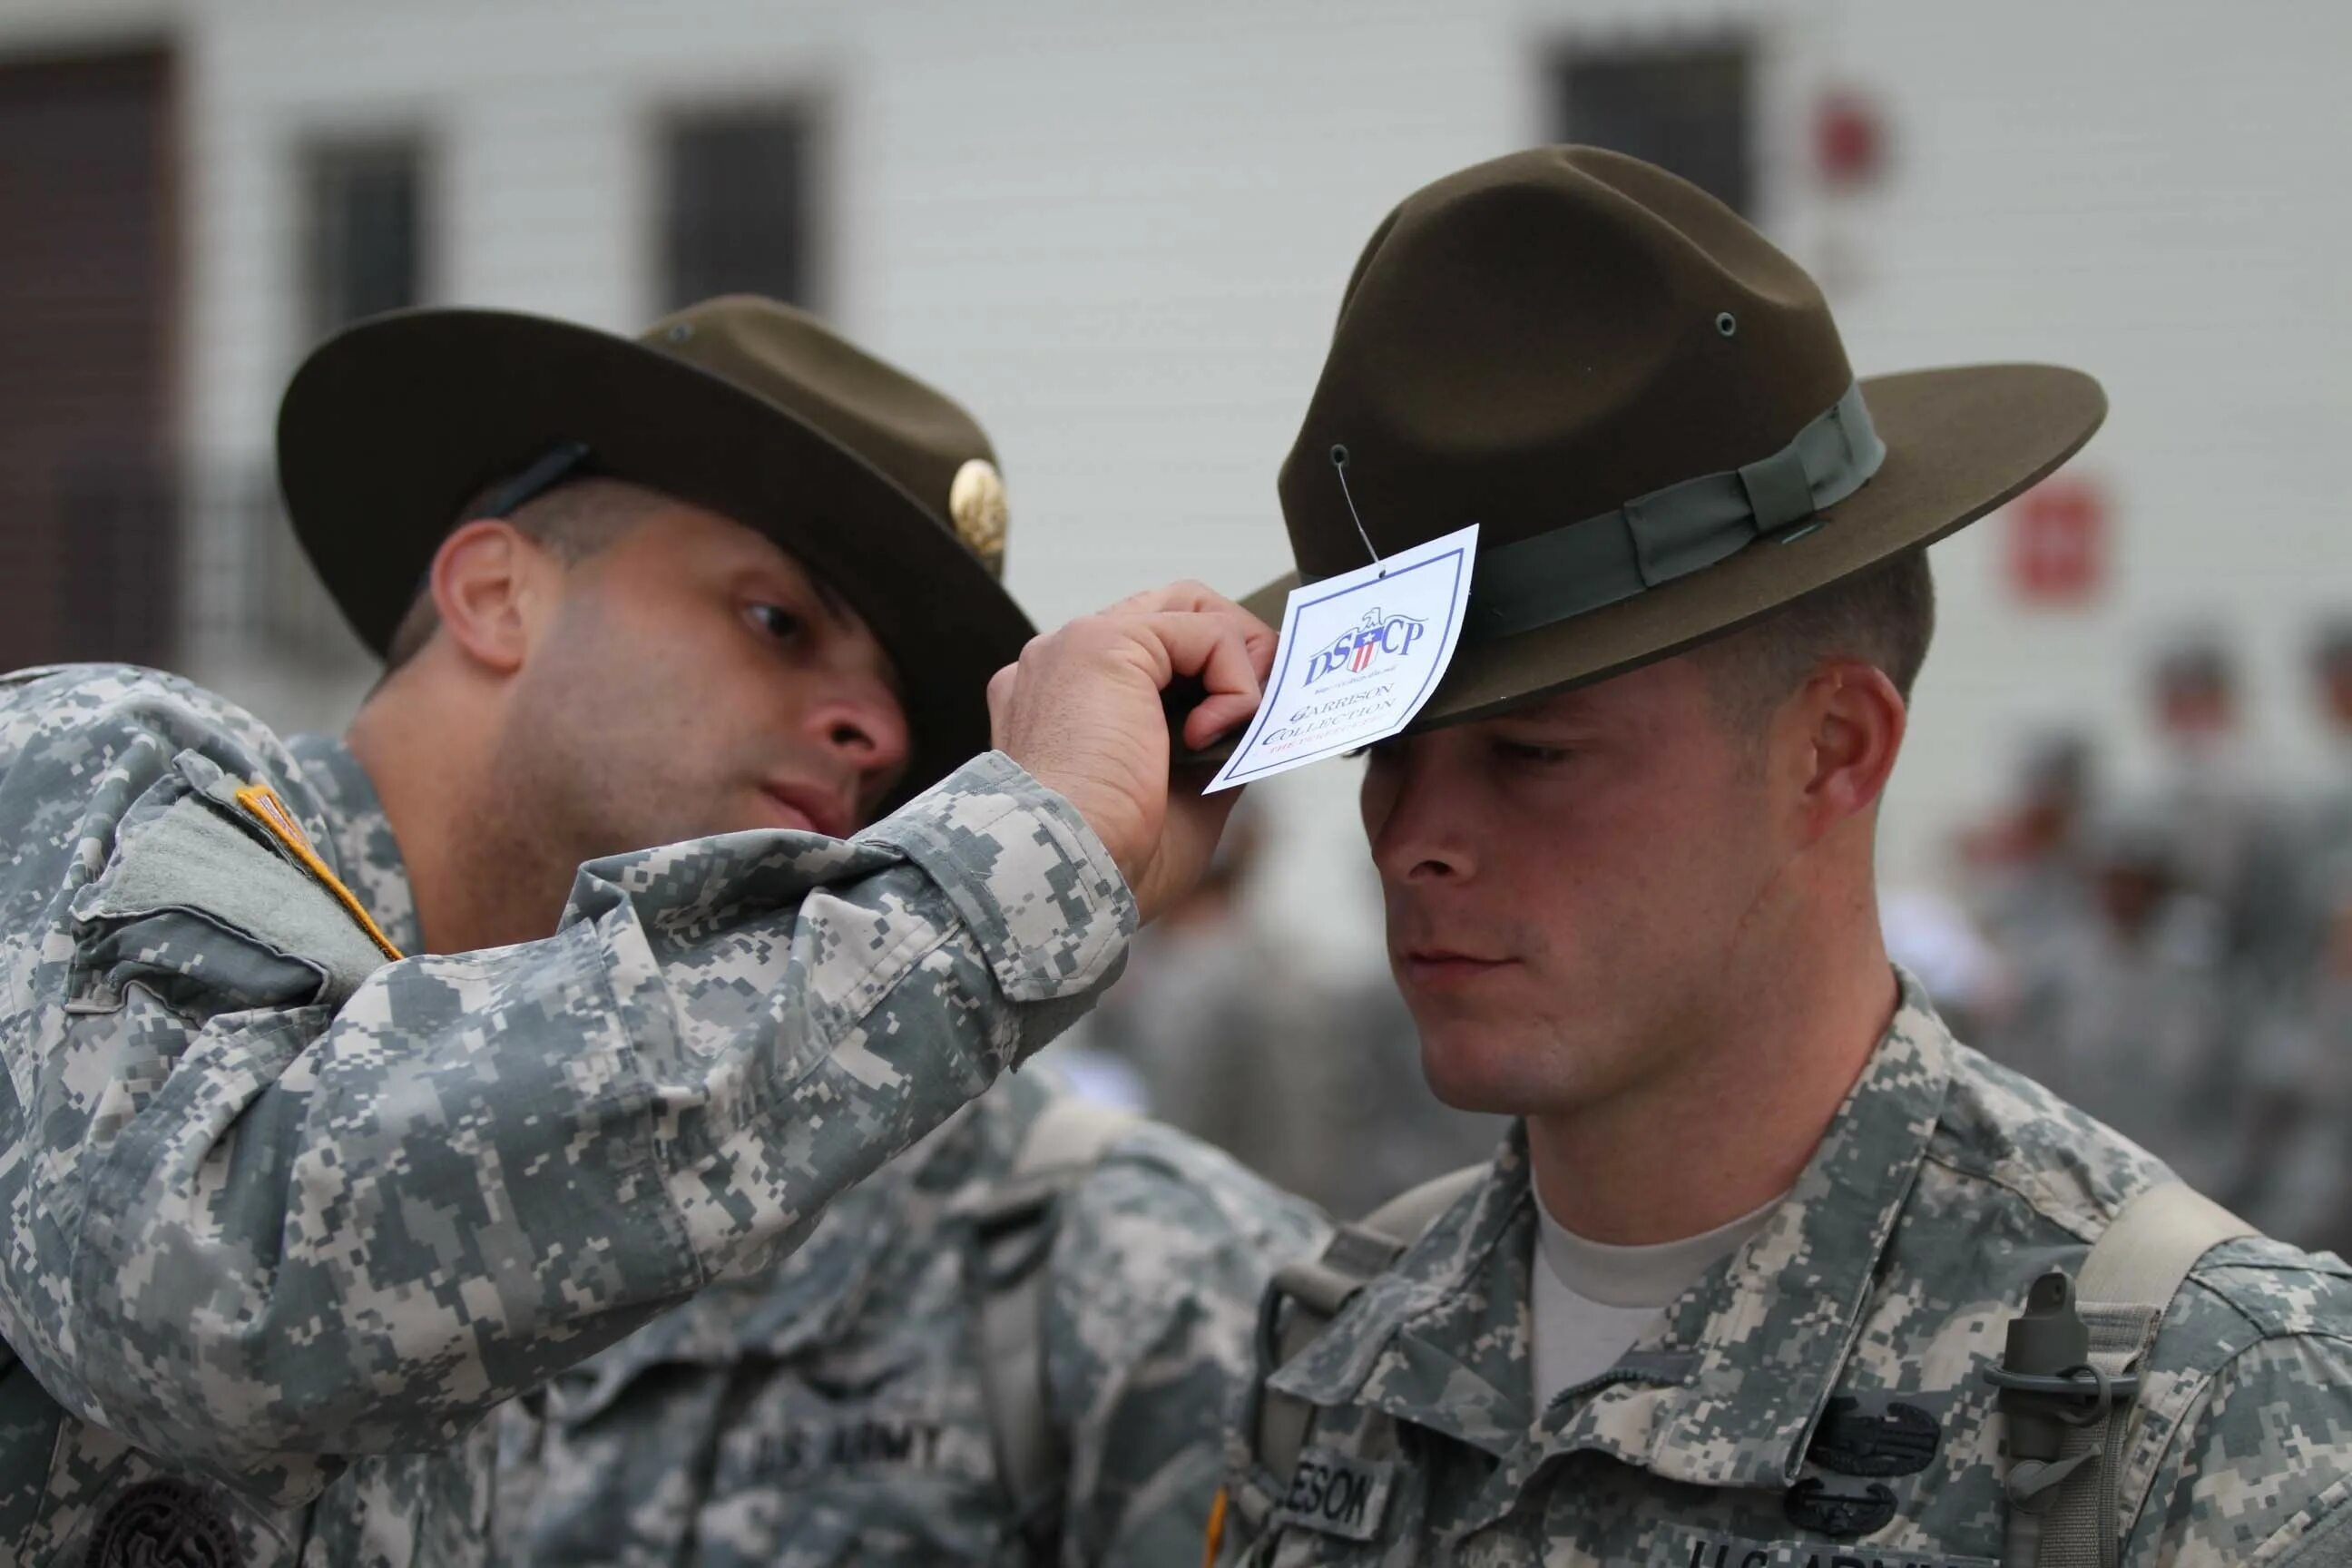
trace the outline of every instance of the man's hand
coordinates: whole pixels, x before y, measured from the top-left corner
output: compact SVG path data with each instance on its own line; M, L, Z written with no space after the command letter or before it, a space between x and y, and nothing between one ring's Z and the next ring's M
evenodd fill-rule
M1193 780L1171 787L1170 736L1160 692L1179 677L1198 677L1208 694L1184 719L1183 739L1196 749L1249 719L1258 706L1276 642L1275 632L1244 610L1198 584L1184 583L1140 595L1031 640L1016 663L998 671L988 690L994 745L1073 804L1113 854L1147 921L1199 880L1238 791L1203 797Z

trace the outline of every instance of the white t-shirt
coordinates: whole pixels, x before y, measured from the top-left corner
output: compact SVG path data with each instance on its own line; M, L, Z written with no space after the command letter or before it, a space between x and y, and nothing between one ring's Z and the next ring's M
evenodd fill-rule
M1780 1196L1719 1227L1685 1239L1648 1246L1615 1246L1587 1240L1559 1226L1538 1198L1539 1235L1531 1293L1534 1390L1538 1412L1557 1396L1609 1371L1665 1308L1715 1265L1729 1256L1759 1229Z

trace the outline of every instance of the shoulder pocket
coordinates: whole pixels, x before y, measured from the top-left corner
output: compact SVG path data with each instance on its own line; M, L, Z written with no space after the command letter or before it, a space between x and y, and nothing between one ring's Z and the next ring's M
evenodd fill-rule
M141 977L191 996L216 993L226 1005L340 1003L390 956L323 863L305 864L258 812L239 803L234 781L201 779L191 765L203 760L184 757L151 802L126 823L114 857L98 880L75 900L74 917L86 924L111 929L92 943L89 956L105 992L119 996L121 983ZM307 986L285 974L289 963L313 977Z

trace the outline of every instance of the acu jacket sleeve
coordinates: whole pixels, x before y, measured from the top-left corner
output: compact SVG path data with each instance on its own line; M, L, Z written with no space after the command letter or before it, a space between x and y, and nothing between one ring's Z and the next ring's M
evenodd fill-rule
M798 1243L827 1202L939 1122L1068 1021L1117 971L1135 911L1115 866L1074 810L1002 756L982 757L856 840L750 833L614 858L583 868L561 930L548 940L499 950L384 962L317 899L322 885L238 808L236 788L258 778L302 812L308 798L281 745L247 716L183 682L134 670L40 672L0 686L0 1335L62 1405L161 1457L201 1467L286 1502L315 1492L346 1455L435 1446L713 1278L753 1268Z

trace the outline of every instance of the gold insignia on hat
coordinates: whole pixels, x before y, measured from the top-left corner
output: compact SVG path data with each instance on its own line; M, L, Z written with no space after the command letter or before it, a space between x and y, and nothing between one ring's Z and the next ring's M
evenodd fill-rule
M1009 515L1005 486L995 466L987 459L975 458L963 462L952 482L947 505L957 538L992 572L1001 572Z

